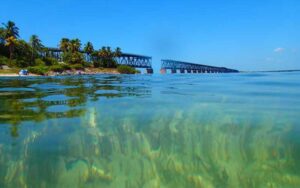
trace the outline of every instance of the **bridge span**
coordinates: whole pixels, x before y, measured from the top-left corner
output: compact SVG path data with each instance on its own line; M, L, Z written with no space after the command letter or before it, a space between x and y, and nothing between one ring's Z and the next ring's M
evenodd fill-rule
M136 68L145 68L147 73L149 74L153 74L152 61L152 57L140 55L126 53L122 53L122 55L116 59L119 65L125 65L130 66Z
M136 68L144 68L148 74L152 74L153 73L152 62L152 57L148 56L139 55L127 53L122 53L121 56L117 57L114 58L119 65L127 65ZM46 48L45 52L43 52L42 56L55 58L56 59L59 61L63 61L63 60L62 56L63 52L61 49L57 48ZM93 57L90 55L89 55L83 51L80 51L80 53L82 53L84 55L85 61L90 63L93 61Z
M168 71L166 70L171 70L171 73L177 73L178 70L181 73L236 73L240 71L232 69L231 69L223 67L218 67L206 65L192 63L179 61L173 60L162 60L161 63L161 68L160 72L163 74L164 74Z

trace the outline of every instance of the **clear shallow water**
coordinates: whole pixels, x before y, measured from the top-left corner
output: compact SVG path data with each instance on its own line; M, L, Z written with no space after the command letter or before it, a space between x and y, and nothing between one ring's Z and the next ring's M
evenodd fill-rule
M109 75L80 77L30 78L0 78L0 187L23 188L88 187L149 188L198 187L204 188L221 187L300 187L300 73L258 73L256 74L152 75L127 76L123 75Z

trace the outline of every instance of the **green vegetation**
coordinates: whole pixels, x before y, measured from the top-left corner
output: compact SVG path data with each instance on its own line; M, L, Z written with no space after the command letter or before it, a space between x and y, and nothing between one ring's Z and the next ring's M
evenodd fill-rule
M28 71L35 74L42 75L46 75L49 70L47 66L35 66L31 67L28 67Z
M118 72L122 74L136 74L141 72L132 67L125 65L121 65L117 67Z
M4 64L14 70L19 69L28 69L30 73L45 75L49 73L49 71L58 72L62 72L66 70L84 70L87 68L116 68L121 73L130 74L139 73L134 68L123 66L117 67L116 58L122 55L121 49L118 47L114 50L109 47L103 47L98 50L96 50L91 42L87 42L82 49L82 43L78 38L74 39L62 38L59 43L59 48L46 48L42 43L41 39L35 34L31 36L28 42L20 38L19 33L19 29L14 22L8 21L7 23L3 23L0 27L0 70Z

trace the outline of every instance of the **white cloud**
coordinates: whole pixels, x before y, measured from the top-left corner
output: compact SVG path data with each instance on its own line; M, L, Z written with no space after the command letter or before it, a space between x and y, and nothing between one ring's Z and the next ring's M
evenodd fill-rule
M283 53L281 52L285 51L285 49L280 47L277 48L273 50L275 51L273 52L278 53Z

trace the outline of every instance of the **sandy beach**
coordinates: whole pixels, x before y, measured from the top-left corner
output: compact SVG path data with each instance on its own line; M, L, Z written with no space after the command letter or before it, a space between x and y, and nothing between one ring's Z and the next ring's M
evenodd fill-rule
M19 77L19 75L15 73L0 73L0 77ZM28 75L26 76L39 76L41 75L32 74L30 74Z
M20 75L13 73L0 73L0 77L15 77Z

